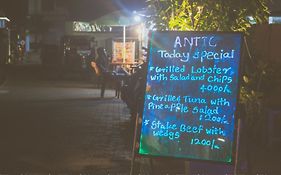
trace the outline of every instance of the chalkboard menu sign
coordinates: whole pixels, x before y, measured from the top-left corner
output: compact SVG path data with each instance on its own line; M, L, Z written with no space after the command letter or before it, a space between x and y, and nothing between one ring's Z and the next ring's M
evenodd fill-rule
M239 68L241 43L242 37L241 33L232 33L216 32L212 33L200 32L152 32L150 35L148 64L145 96L142 120L139 154L143 155L193 159L223 162L231 162L234 143L234 130L235 116L238 88Z

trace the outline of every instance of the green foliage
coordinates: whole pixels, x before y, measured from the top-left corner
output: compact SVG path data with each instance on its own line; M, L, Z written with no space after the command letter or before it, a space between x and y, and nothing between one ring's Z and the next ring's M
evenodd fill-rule
M153 26L154 29L159 30L195 31L237 31L247 33L252 24L250 22L247 18L252 17L257 24L261 24L267 22L269 14L268 4L270 0L147 0L148 9L151 14L148 21L149 26ZM248 145L253 145L255 141L261 142L261 127L264 126L265 120L265 115L262 114L265 106L265 98L275 82L278 80L279 83L275 83L275 87L280 87L281 81L281 76L273 78L273 75L276 75L279 69L279 75L281 75L280 68L276 69L271 68L275 65L261 60L266 60L266 58L259 58L255 55L255 59L252 58L245 39L245 44L247 55L243 61L243 76L239 96L240 96L239 100L241 105L240 112L240 116L244 118L245 123L246 143ZM250 154L248 154L248 162L250 165ZM251 150L247 150L249 153Z
M264 95L264 91L261 89L263 88L262 84L264 84L268 83L267 73L270 68L268 64L261 60L259 60L258 63L254 64L247 64L246 70L245 70L243 78L242 85L240 89L240 95L239 99L241 104L243 104L245 111L245 121L247 125L248 131L246 132L251 132L251 135L255 137L258 133L263 122L264 122L264 118L262 117L264 101L263 99Z
M196 31L240 31L244 32L252 26L247 19L248 16L252 16L257 23L262 23L268 19L269 11L267 7L269 0L210 0L147 0L148 10L150 11L151 15L149 19L149 24L154 24L154 28L158 30L176 30L187 31L191 30Z
M269 13L268 5L270 0L147 0L147 6L150 13L148 24L157 30L197 31L237 31L246 33L251 26L250 20L246 19L250 16L259 24L267 22ZM244 70L243 75L244 73L242 85L240 89L240 103L245 107L245 120L247 125L251 128L251 132L255 133L255 128L259 127L258 121L262 122L261 115L263 102L264 92L261 88L261 84L266 83L267 78L265 78L269 66L264 62L253 61L250 54L247 46L248 55L247 60L243 63L247 70Z

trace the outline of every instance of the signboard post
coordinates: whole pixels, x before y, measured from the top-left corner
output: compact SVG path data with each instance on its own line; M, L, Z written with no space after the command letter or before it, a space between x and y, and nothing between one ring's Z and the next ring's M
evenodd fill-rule
M140 140L139 154L143 155L152 156L205 160L228 163L232 162L232 155L235 137L234 131L236 104L239 91L238 86L240 55L242 37L241 33L208 32L172 32L154 32L150 33L149 53L145 95Z

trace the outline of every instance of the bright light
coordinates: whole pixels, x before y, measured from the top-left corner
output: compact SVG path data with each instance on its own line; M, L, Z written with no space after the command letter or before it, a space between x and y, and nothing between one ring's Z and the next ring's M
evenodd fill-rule
M256 24L256 20L252 17L254 16L247 16L247 20L251 23L250 24L254 25L252 24Z
M280 25L281 21L281 17L279 16L270 16L269 19L269 24L275 24L279 23Z
M139 36L140 35L141 35L143 31L143 25L140 25L136 27L135 30Z
M222 142L225 142L225 139L221 138L218 138L216 139Z
M5 17L0 17L0 20L5 20L9 22L10 22L9 18Z
M137 22L141 22L141 17L137 15L134 15L134 21Z

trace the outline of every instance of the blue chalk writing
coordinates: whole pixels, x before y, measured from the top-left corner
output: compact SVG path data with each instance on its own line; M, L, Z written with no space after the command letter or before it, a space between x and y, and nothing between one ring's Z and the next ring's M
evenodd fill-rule
M145 126L149 124L149 120L144 120L144 122Z
M192 58L196 60L199 59L201 63L207 60L217 60L232 59L234 58L235 50L232 50L228 52L223 50L219 51L221 52L203 51L199 52L195 52ZM159 54L160 58L171 59L178 59L182 62L188 62L190 59L190 53L188 52L177 52L175 49L171 52L170 52L166 50L159 50L157 51L160 55Z
M229 122L227 120L226 115L221 116L206 114L208 115L200 115L199 118L200 121L204 121L217 123L229 125Z
M169 122L166 122L162 123L161 121L157 120L158 121L152 121L151 125L151 129L155 130L156 129L170 130L168 129L172 130L176 130L177 129L177 125Z
M207 79L208 82L213 83L226 83L230 84L232 81L232 77L228 76L219 76L221 75L217 76L215 75L213 76L209 76Z
M154 131L152 132L154 137L166 137L170 140L178 139L180 137L180 133L179 132L175 132L167 130L157 130L159 131Z
M199 89L200 89L202 93L208 92L213 93L222 93L231 94L232 92L229 87L228 84L224 85L220 86L222 85L213 85L209 84L207 85L203 84Z
M196 74L216 74L220 75L223 74L227 74L230 69L231 71L231 67L225 68L218 67L215 65L212 67L207 67L203 66L199 67L191 66L191 73Z
M205 51L199 52L195 52L193 56L194 59L200 59L200 61L201 63L205 61L206 60L217 60L232 59L234 58L235 50L228 51L220 50L220 52Z
M154 137L167 137L171 140L178 139L180 137L180 133L177 131L177 125L169 122L162 122L158 120L159 121L152 121L150 126L153 131L152 132Z
M164 108L164 104L156 104L152 102L148 103L148 109L153 109L154 110L158 109L159 110L163 110Z
M196 76L194 75L189 74L185 75L179 74L180 75L171 74L170 76L170 80L173 81L189 81L187 80L194 81L204 81L205 79L205 75Z
M190 58L190 53L188 52L176 52L176 50L174 50L171 52L169 52L165 50L159 50L156 52L160 53L160 57L163 58L174 59L174 58L178 59L183 62L188 62Z
M193 114L204 114L208 115L206 114L210 115L219 114L218 107L212 108L211 108L208 106L201 107L195 106L194 108L193 106L192 113Z
M193 97L187 96L183 96L184 102L187 103L194 103L203 104L207 103L205 98Z
M177 112L186 113L190 110L188 110L188 106L183 105L185 104L179 103L172 103L172 105L170 107L170 112Z
M159 67L155 67L155 72L158 73L181 73L179 72L184 73L186 69L185 65L182 65L181 67L173 65L171 66Z
M209 128L205 128L205 131L207 135L220 135L225 136L226 135L225 132L222 128L218 127L211 126L213 127Z
M216 99L210 99L210 103L211 105L224 106L230 106L230 103L227 99L223 98L218 98Z
M189 111L188 106L185 105L181 103L176 103L166 104L162 104L164 103L157 104L153 102L148 103L148 106L147 106L149 110L166 110L171 112L188 113Z
M203 125L195 126L193 126L182 124L180 126L180 132L187 133L199 133L199 134L203 131L204 127Z
M164 102L180 102L181 100L181 96L167 95L152 95L152 99L153 101Z
M216 140L214 139L210 140L208 139L204 139L192 138L190 142L191 145L198 145L211 147L212 151L214 149L219 149L221 148L217 145L215 143Z
M150 78L152 81L163 81L168 80L168 77L164 74L157 74L155 75L151 75Z

